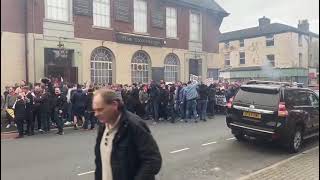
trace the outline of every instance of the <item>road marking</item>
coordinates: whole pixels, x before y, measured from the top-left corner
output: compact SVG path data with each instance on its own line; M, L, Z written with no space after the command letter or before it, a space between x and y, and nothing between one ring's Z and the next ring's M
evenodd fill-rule
M236 137L232 137L232 138L225 139L228 140L234 140L235 138Z
M172 154L177 153L183 151L189 150L191 148L186 148L182 149L170 152Z
M82 176L83 175L94 173L96 171L89 171L87 172L78 174L78 176Z
M216 142L210 142L208 143L203 144L200 146L207 146L208 145L218 143Z

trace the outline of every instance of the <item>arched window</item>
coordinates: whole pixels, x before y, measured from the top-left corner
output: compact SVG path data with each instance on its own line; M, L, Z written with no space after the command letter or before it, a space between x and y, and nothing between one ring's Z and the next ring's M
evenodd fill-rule
M91 55L91 82L94 83L103 84L112 83L112 64L114 60L114 56L112 52L107 48L103 47L99 47L95 49L94 49Z
M164 76L165 82L176 82L178 81L179 67L179 61L178 57L174 54L170 54L166 56L164 63Z
M142 51L137 51L133 56L131 64L132 83L148 83L150 75L150 63L151 61L149 56L146 52Z

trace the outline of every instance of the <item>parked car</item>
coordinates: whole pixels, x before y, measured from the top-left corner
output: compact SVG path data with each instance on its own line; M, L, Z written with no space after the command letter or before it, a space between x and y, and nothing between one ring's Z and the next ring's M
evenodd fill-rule
M277 141L286 146L287 146L290 152L298 152L301 148L303 140L316 136L319 136L319 96L312 90L305 88L300 88L291 86L290 83L286 83L267 81L251 81L246 84L241 86L235 97L231 98L227 105L227 110L226 121L227 125L231 130L235 137L240 141L244 140L246 136L250 136Z

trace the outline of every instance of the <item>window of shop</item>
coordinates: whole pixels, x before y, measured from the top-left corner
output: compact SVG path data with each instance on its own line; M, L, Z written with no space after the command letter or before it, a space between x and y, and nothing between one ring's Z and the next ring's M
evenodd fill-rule
M149 76L150 68L150 63L151 61L148 54L143 51L139 51L135 53L132 59L131 66L132 83L148 83L150 75Z
M174 54L170 54L166 56L164 64L164 76L165 82L176 82L178 81L179 65L180 64L179 61L178 57Z
M93 24L94 26L105 27L110 27L110 0L93 0Z
M47 10L46 14L46 18L48 19L62 21L66 21L66 22L70 20L69 15L69 0L46 0L46 6L47 6L46 10Z
M144 0L134 0L134 31L142 33L147 33L147 2Z
M112 83L112 64L114 60L114 56L112 52L108 49L104 47L97 47L99 48L94 49L91 55L91 82L94 83L101 84Z
M167 7L166 10L166 31L167 37L176 38L177 36L177 12L175 8Z

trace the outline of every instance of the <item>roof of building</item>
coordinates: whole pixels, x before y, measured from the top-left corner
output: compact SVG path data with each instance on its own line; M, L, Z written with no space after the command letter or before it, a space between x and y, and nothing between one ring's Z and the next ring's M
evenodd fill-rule
M180 3L198 7L205 8L209 10L215 11L222 14L222 15L227 16L230 14L224 10L219 4L214 1L216 0L166 0L168 1L176 3Z
M271 23L271 24L263 26L263 28L259 27L254 27L240 30L223 33L219 36L219 41L222 42L234 40L245 39L257 37L264 36L271 34L278 34L288 32L294 32L308 35L308 32L302 31L300 29L290 26L278 23ZM312 32L310 32L310 35L314 37L319 37L319 35Z

